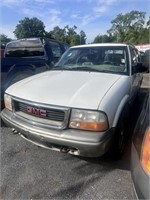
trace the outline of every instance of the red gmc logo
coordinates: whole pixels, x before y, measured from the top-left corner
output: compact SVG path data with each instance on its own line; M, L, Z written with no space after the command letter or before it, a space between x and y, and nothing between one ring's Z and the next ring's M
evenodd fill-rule
M28 113L40 116L46 117L46 110L35 108L28 106L27 107L27 113Z

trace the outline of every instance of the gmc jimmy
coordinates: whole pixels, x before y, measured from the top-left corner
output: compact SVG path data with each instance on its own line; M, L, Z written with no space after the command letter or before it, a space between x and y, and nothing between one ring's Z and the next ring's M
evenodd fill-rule
M93 157L98 157L110 150L116 158L120 157L124 151L126 133L125 129L129 108L138 92L142 81L141 66L139 54L137 50L134 46L126 44L94 44L75 46L68 49L57 64L53 67L51 71L41 73L25 79L14 84L7 89L5 93L5 108L1 114L3 120L8 126L12 127L12 131L19 134L25 139L37 145L50 149L75 155Z

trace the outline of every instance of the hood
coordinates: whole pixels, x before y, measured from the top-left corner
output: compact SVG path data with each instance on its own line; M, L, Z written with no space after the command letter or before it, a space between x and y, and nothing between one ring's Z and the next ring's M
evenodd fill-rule
M40 103L63 106L68 107L72 107L88 109L97 109L101 101L107 92L112 86L121 76L119 75L102 73L88 72L82 71L78 72L74 71L48 71L50 72L45 72L25 79L16 83L8 88L6 92L11 95L22 99Z

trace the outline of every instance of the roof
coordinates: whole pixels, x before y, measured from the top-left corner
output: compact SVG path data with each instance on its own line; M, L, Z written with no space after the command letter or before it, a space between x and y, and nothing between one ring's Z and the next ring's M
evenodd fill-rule
M87 44L74 46L70 47L72 48L77 48L80 47L78 48L87 47L94 47L107 46L126 46L129 44L121 43L97 43L93 44Z

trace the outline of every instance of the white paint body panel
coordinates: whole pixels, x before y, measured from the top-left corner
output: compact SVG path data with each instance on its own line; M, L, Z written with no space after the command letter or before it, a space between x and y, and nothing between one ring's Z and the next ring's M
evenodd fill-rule
M39 103L66 107L97 110L103 111L107 114L109 121L109 126L115 126L117 119L115 119L115 116L117 109L121 103L125 103L129 99L131 84L131 77L127 76L111 74L88 72L62 71L49 71L30 77L19 82L13 85L7 89L6 93L7 93L18 98Z
M16 97L35 102L47 104L54 105L69 107L73 107L87 109L92 109L97 110L100 103L103 98L108 91L121 77L120 75L108 74L100 73L86 72L64 71L52 71L43 73L23 80L11 86L6 92L11 95Z

